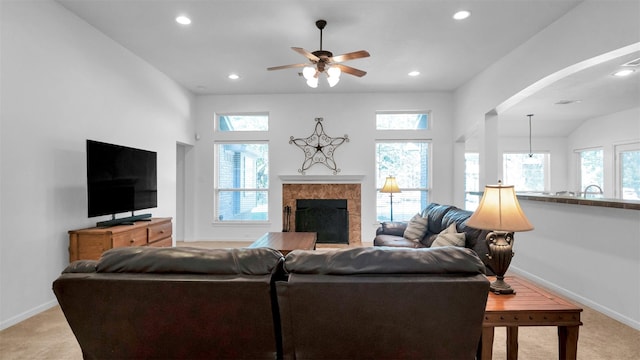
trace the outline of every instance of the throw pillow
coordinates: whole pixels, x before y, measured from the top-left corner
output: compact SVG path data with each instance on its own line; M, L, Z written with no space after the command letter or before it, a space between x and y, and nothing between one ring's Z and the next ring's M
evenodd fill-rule
M431 245L431 247L453 246L464 247L466 238L465 237L465 233L457 233L456 224L452 223L448 228L444 230L439 234Z
M423 217L419 214L417 214L412 217L407 226L403 234L403 237L409 240L416 241L416 242L420 241L427 231L427 227L428 221L427 217Z

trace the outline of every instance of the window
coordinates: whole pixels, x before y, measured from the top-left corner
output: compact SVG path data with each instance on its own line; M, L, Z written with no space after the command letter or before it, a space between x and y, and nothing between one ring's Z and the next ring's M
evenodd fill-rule
M269 144L264 138L264 133L268 128L268 114L233 114L231 115L218 115L216 119L218 132L214 146L215 177L214 184L214 217L216 222L264 222L269 220L268 210L269 186ZM244 132L238 141L238 134L234 134L232 139L228 132Z
M425 130L429 128L429 112L404 112L400 113L382 112L378 112L376 115L376 130Z
M550 192L549 167L549 153L534 153L531 155L527 153L503 153L503 183L507 185L514 185L516 192Z
M592 149L586 150L578 151L579 157L579 178L580 188L583 193L584 197L596 197L597 193L602 194L603 184L604 163L603 162L603 149ZM588 186L588 190L589 194L586 194Z
M640 200L640 143L635 143L631 144L619 145L615 147L616 151L618 182L618 186L619 198L626 200Z
M476 210L480 200L479 177L479 153L465 153L465 210L474 211Z
M264 114L229 114L227 115L218 115L217 129L222 132L233 131L268 131L268 115Z
M376 186L379 191L384 184L386 176L395 176L401 192L393 195L394 221L408 220L414 215L424 209L428 203L429 179L429 165L430 161L429 142L422 140L407 140L403 141L377 141L376 146ZM390 194L382 193L377 191L377 221L390 221Z

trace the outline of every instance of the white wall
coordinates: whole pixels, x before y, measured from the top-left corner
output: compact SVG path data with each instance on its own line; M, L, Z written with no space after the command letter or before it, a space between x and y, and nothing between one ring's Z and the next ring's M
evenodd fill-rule
M523 275L553 289L563 295L576 300L624 323L640 330L640 255L640 239L639 235L640 211L601 207L541 202L537 201L521 200L520 205L535 228L533 231L516 233L515 253L510 270Z
M192 139L193 125L190 112L192 97L168 78L51 0L50 1L1 2L1 117L0 170L1 174L0 283L0 328L5 328L56 303L51 284L68 263L68 230L92 226L101 218L87 218L85 140L88 138L151 150L158 152L158 208L151 211L154 216L174 216L176 204L176 141L188 142Z
M375 112L381 110L432 110L433 129L425 132L394 132L399 137L433 139L432 189L432 202L451 203L453 191L451 179L453 154L452 131L452 103L450 94L436 93L418 93L396 94L368 93L363 94L342 94L223 96L200 96L196 102L197 133L201 136L194 149L197 174L196 194L197 229L193 240L254 240L266 231L282 231L282 184L277 175L295 175L305 159L301 150L289 143L289 136L306 137L314 133L315 117L323 117L324 132L333 137L348 135L350 140L337 149L334 158L342 174L365 175L362 187L362 236L365 241L372 241L375 234L376 225L375 151L375 139L381 136L375 129ZM213 185L214 169L213 158L214 124L215 114L232 112L268 112L270 117L270 128L265 140L269 140L270 172L269 210L272 222L266 226L251 226L213 225ZM308 174L331 174L330 170L320 164L309 169ZM402 175L395 174L400 182Z

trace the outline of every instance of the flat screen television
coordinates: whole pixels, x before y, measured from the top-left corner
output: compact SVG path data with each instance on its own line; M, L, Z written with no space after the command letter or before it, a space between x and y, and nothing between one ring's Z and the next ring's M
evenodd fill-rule
M152 214L133 215L134 211L157 207L157 156L156 152L139 149L91 140L86 140L87 162L88 217L93 217L105 215L112 215L112 220L99 222L97 226L110 226L122 223L130 223L134 221L150 218ZM116 219L116 213L132 212L130 217Z

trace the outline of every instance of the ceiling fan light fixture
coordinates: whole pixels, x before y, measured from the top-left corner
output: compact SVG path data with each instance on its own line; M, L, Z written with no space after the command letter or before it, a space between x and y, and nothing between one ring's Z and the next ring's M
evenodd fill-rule
M339 78L341 74L341 70L339 67L333 66L327 70L327 72L329 77L334 77Z
M309 79L307 79L307 85L312 88L317 88L318 86L318 78L316 77L312 77Z
M330 86L331 87L333 87L339 82L341 73L341 69L335 66L331 66L327 71L327 75L328 77L327 79Z
M327 78L330 87L334 87L339 81L340 80L339 77L335 76L329 76L328 79Z
M341 64L346 61L369 57L371 55L365 50L361 50L334 56L332 52L327 50L323 50L322 42L323 30L327 23L325 20L318 20L315 25L320 31L320 49L315 51L311 52L299 47L291 47L292 50L307 58L312 64L294 64L271 67L267 68L268 71L302 67L304 71L297 73L306 79L307 85L313 88L318 87L318 78L321 73L326 73L328 82L331 87L335 86L339 81L341 73L346 73L354 76L361 77L367 74L367 72L348 66Z
M303 72L302 72L305 79L310 80L316 77L316 70L314 67L310 66L306 66L305 68L304 66Z

